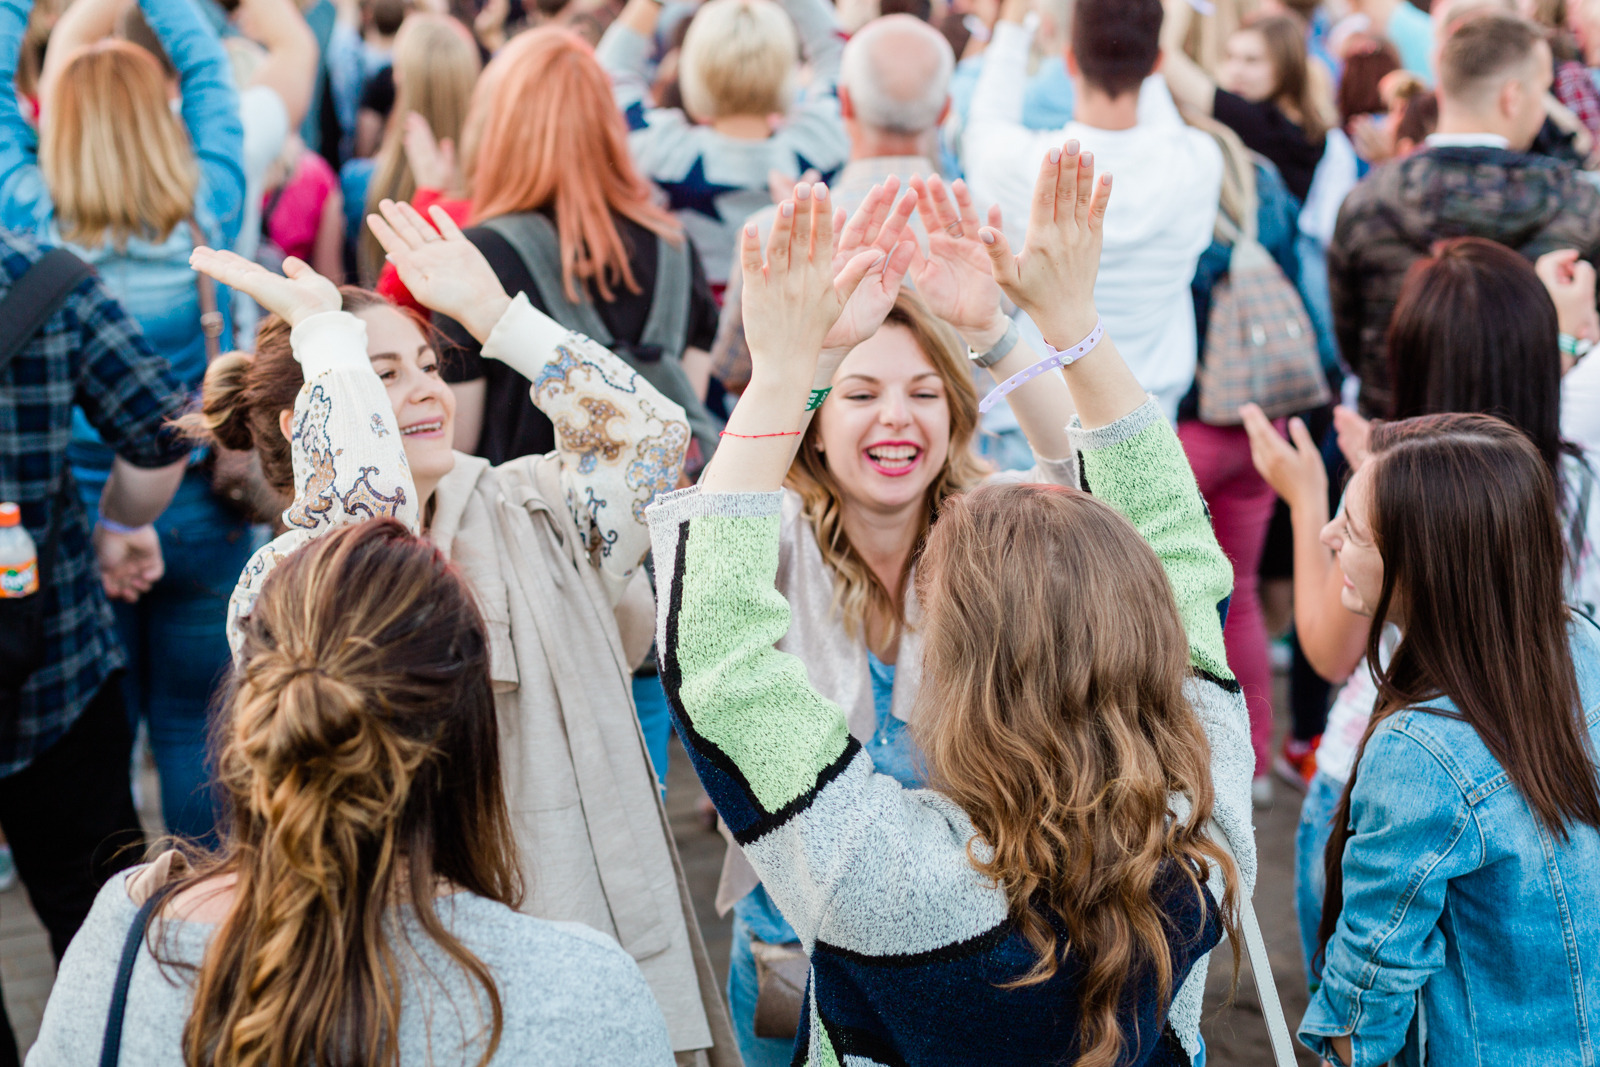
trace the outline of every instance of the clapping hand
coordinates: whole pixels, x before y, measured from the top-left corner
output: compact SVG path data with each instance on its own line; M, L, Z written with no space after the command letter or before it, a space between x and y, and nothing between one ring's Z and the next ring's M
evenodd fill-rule
M1298 418L1291 419L1288 425L1290 440L1286 442L1258 406L1252 403L1240 407L1240 414L1249 438L1253 465L1262 477L1293 510L1315 501L1326 501L1328 486L1327 475L1320 451L1303 421Z
M909 269L918 293L936 316L953 326L972 349L982 352L995 345L1006 331L1008 321L1001 308L1001 289L994 279L988 250L979 240L981 224L966 184L958 179L949 189L937 175L925 181L919 176L910 180L928 239L928 255L915 255ZM989 209L988 226L997 231L1002 227L1000 209L996 206Z
M885 256L883 268L858 287L824 340L822 361L828 378L850 350L875 334L892 308L907 271L917 253L915 240L906 230L918 198L909 195L896 202L900 179L891 176L882 184L874 187L846 223L842 209L833 214L831 228L839 233L831 267L838 275L856 255L875 250Z
M189 262L192 268L231 288L246 293L267 311L277 315L293 327L315 314L342 309L342 299L335 284L315 271L302 260L291 256L284 260L284 274L280 275L231 251L221 251L202 246L192 250Z
M1035 189L1024 247L1020 255L1013 255L1003 231L993 225L979 229L979 238L988 249L993 276L1001 288L1039 327L1046 341L1061 350L1076 344L1091 332L1097 321L1093 290L1098 271L1105 214L1111 190L1110 174L1096 179L1091 155L1081 152L1076 140L1046 154Z
M93 542L104 588L111 599L132 603L149 590L164 575L164 562L155 526L144 526L125 534L114 532L102 525L96 525L93 535Z
M479 343L484 342L512 302L490 264L439 205L430 209L431 224L409 204L384 199L379 204L380 215L368 215L368 223L408 290L421 304L462 324Z
M755 225L746 225L741 238L742 316L753 365L752 382L810 385L826 339L834 339L841 317L862 289L872 289L874 298L886 288L883 279L892 256L871 242L847 258L836 249L833 216L826 186L801 184L794 188L794 198L781 204L767 244L765 261ZM847 237L837 243L842 246L852 239Z

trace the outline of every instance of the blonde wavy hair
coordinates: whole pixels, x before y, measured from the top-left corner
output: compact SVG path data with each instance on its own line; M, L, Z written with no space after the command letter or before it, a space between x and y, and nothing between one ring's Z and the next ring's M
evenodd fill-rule
M53 80L41 117L39 162L64 239L90 248L109 241L120 251L133 236L161 242L194 211L199 178L198 164L186 129L168 106L165 80L158 60L137 46L120 40L105 40L85 47L72 57Z
M423 930L483 992L490 1016L481 1033L480 1067L493 1057L504 1027L501 997L487 966L442 925L433 905L439 891L465 890L515 908L521 895L515 848L501 788L497 725L489 679L487 635L470 590L441 553L390 519L340 527L285 559L268 578L247 622L240 666L219 736L218 778L232 806L232 820L219 851L194 858L176 890L232 875L234 902L200 963L182 1046L187 1067L256 1067L310 1064L398 1065L403 972L392 909L408 904Z
M375 161L366 206L367 213L376 213L381 199L410 202L418 187L405 153L404 136L407 116L415 111L427 121L436 139L453 141L459 153L463 148L463 134L481 64L480 56L468 30L450 17L422 12L408 15L396 37L392 56L397 95ZM368 283L375 281L384 264L384 252L369 228L363 226L360 245L361 272ZM443 190L452 196L459 190Z
M930 782L970 815L977 834L967 849L974 868L1004 888L1012 920L1038 953L1036 965L1013 986L1041 983L1055 974L1068 950L1083 977L1079 995L1082 1030L1077 1067L1113 1067L1126 1051L1117 1013L1130 982L1154 973L1163 1014L1175 989L1170 938L1201 933L1171 929L1167 916L1189 894L1203 913L1202 883L1219 869L1227 886L1220 913L1238 962L1234 863L1205 832L1214 805L1207 738L1183 689L1190 672L1188 640L1160 560L1131 524L1109 506L1076 489L1030 484L985 487L948 500L927 541L916 575L924 640L922 694L910 724L930 771ZM1052 917L1067 931L1064 944L1057 936Z
M891 643L906 625L904 587L889 590L855 549L843 527L844 499L836 478L829 469L826 454L817 448L820 419L813 419L785 481L786 486L798 493L823 558L835 576L834 608L852 638L865 635L869 618L883 619L893 624L887 636ZM883 325L906 328L943 382L950 415L950 441L945 463L928 489L916 542L918 550L948 498L978 484L986 472L971 446L978 427L978 396L972 380L967 349L953 329L934 315L912 291L903 288Z

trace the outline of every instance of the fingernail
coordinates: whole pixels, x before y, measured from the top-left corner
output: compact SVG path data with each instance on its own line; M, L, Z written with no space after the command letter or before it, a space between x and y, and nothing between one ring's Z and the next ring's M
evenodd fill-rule
M749 224L745 226L745 234L752 237L757 236L758 228L755 224Z
M1065 150L1067 154L1072 155L1077 154L1080 150L1080 142L1076 139L1071 139L1066 143Z
M1049 159L1052 164L1059 163L1062 155L1060 148L1052 148L1049 153Z
M792 217L794 213L794 203L790 201L785 201L780 208L781 215L786 218Z
M1087 168L1092 168L1093 164L1093 153L1087 151L1082 153L1080 160L1080 166Z
M995 242L995 236L993 232L986 230L982 230L979 235L980 241L986 245L993 245Z
M1112 175L1109 173L1105 173L1101 178L1101 185L1108 187L1112 185Z
M810 187L804 184L796 186L794 195L796 200L801 201L810 199Z
M825 184L818 184L815 188L815 199L818 201L823 201L827 199L828 194L828 190Z

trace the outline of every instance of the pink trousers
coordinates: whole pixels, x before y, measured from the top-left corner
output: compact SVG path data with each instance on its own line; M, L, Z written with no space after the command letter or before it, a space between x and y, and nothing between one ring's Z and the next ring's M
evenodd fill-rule
M1242 427L1216 427L1194 420L1179 422L1177 431L1211 514L1215 533L1234 570L1234 589L1224 629L1224 641L1229 665L1246 695L1257 776L1265 774L1269 768L1272 727L1271 685L1272 677L1267 635L1259 593L1258 571L1276 498L1273 490L1253 468L1247 434Z

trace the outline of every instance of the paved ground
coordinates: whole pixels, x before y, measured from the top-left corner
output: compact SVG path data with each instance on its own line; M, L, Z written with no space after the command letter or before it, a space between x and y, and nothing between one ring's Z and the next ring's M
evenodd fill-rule
M1277 801L1271 809L1257 813L1257 833L1261 872L1255 902L1269 950L1279 992L1292 1029L1305 1009L1306 999L1293 907L1293 835L1298 816L1298 795L1278 784ZM20 887L0 895L0 976L8 1012L22 1048L26 1050L34 1039L54 975L46 938ZM674 740L669 776L669 811L707 945L723 980L726 974L730 924L715 915L712 903L723 850L722 838L700 827L695 802L702 793L682 750ZM1229 978L1225 949L1213 967L1204 1032L1208 1047L1208 1067L1268 1067L1272 1061L1258 999L1245 962L1234 1003L1223 1008ZM157 796L153 773L146 771L144 796ZM1316 1058L1298 1048L1302 1067L1316 1067ZM148 826L159 826L159 814L145 811ZM1284 707L1281 679L1278 706Z

